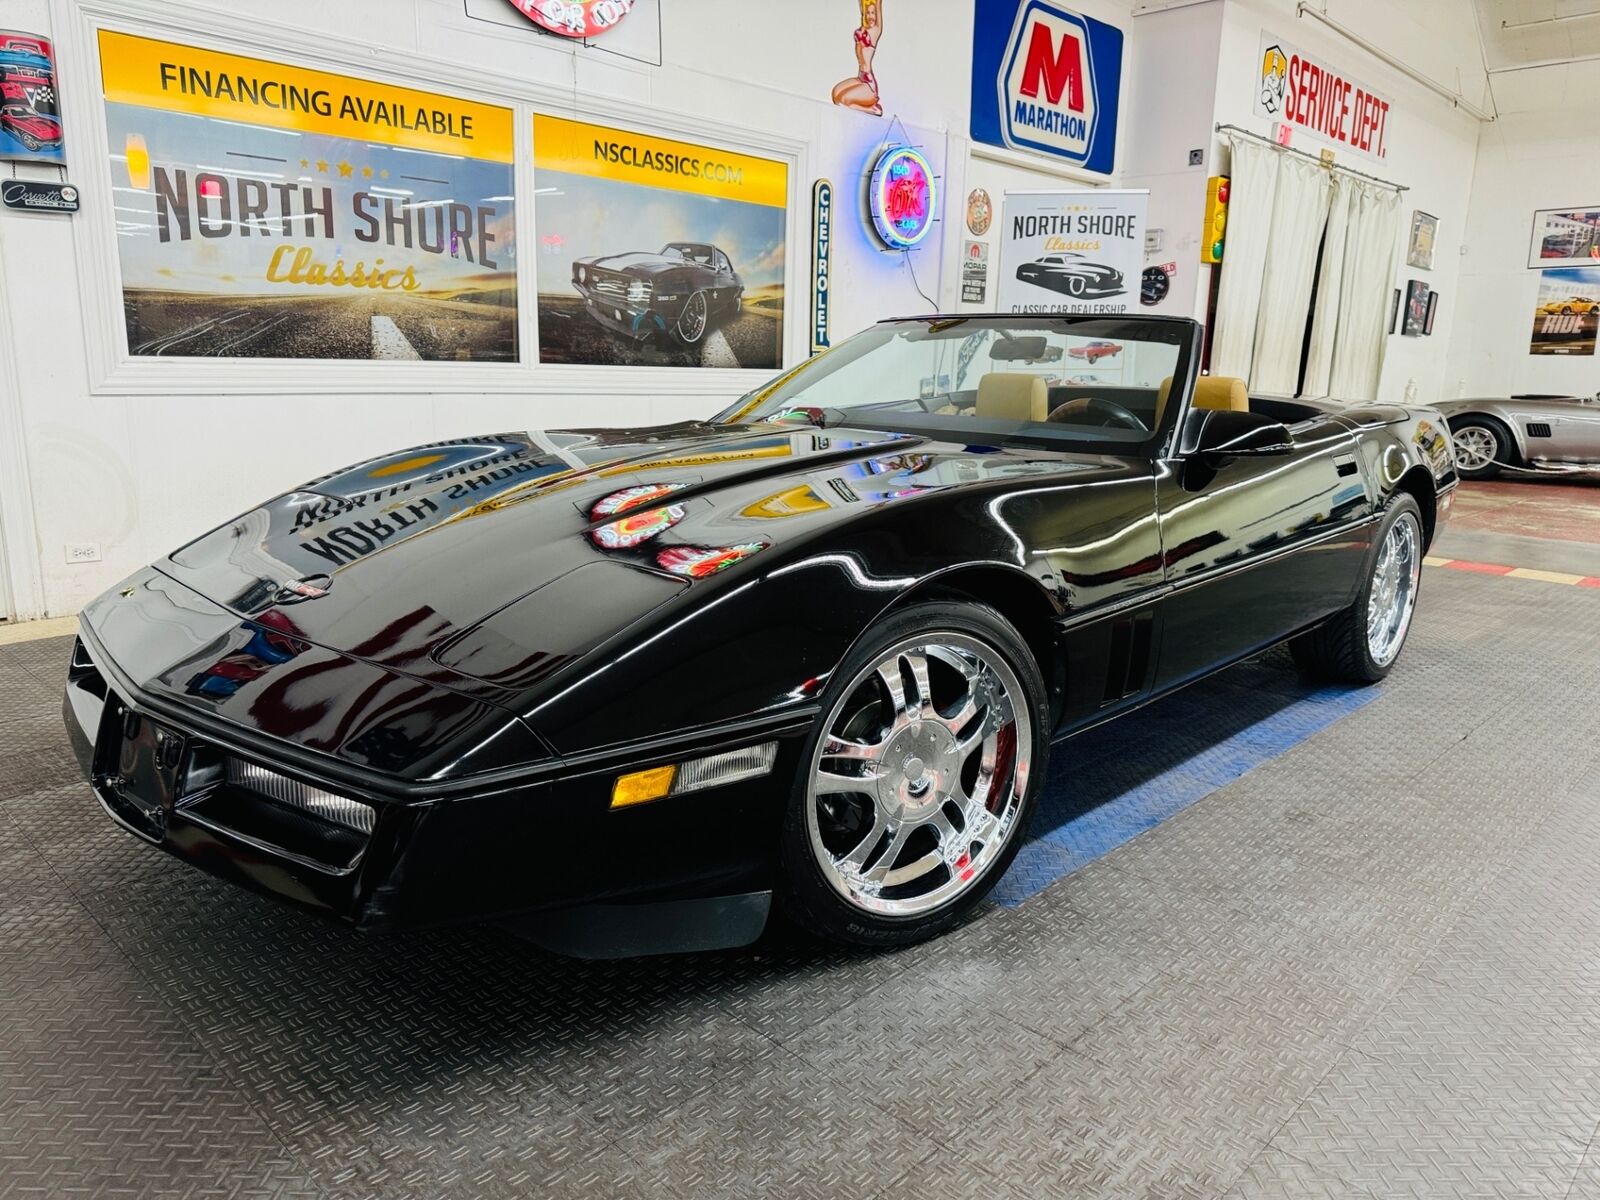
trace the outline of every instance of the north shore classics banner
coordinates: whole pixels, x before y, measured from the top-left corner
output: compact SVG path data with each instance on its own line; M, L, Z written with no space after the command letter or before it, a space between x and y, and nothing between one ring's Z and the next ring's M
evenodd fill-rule
M132 355L507 362L518 360L513 113L507 108L102 30L100 42L128 344Z

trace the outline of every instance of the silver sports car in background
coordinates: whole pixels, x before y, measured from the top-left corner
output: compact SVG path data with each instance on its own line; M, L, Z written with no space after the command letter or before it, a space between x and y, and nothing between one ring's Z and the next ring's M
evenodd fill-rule
M1506 467L1552 472L1600 470L1600 396L1583 397L1528 395L1505 398L1470 398L1439 402L1435 407L1445 415L1451 429L1457 471L1465 478L1486 478Z

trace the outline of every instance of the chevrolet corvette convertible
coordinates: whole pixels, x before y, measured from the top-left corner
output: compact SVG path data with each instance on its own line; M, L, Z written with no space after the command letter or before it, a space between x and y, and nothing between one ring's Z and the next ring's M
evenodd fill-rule
M129 833L204 871L363 927L495 920L571 954L616 955L750 942L776 911L823 938L868 945L909 942L945 930L995 885L1024 838L1054 744L1155 697L1285 639L1307 672L1368 684L1395 667L1418 599L1421 560L1450 506L1455 479L1447 430L1436 412L1379 404L1343 407L1248 397L1242 382L1198 373L1199 325L1178 319L959 315L885 321L787 372L712 419L650 428L508 433L404 449L296 487L196 539L120 584L85 610L65 689L65 722L99 805ZM1123 346L1117 383L1053 384L1065 351L1108 339Z

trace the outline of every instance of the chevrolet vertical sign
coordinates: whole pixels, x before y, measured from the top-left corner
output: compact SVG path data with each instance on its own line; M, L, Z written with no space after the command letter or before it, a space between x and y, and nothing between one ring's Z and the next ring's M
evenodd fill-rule
M819 179L814 183L813 198L812 311L811 330L811 353L815 354L830 347L830 305L831 229L833 189L830 180Z
M1114 164L1123 40L1121 30L1048 0L977 0L974 17L971 134L974 140L1003 147L1052 155L1098 173L1111 174Z

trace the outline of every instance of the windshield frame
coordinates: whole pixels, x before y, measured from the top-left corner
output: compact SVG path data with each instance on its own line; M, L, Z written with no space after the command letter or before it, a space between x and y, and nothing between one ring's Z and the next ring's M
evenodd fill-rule
M1004 331L1007 322L1030 324L1046 321L1064 326L1118 322L1165 328L1163 337L1143 340L1163 342L1177 347L1172 388L1156 428L1140 441L1121 442L1081 436L1066 424L1054 430L1037 423L1007 433L972 429L968 417L939 422L936 413L917 414L916 422L895 421L897 414L877 409L890 420L877 421L871 408L828 410L827 428L854 427L962 443L1153 459L1168 457L1189 404L1201 356L1202 327L1193 319L1134 313L962 313L886 319L785 370L711 418L713 424L767 423L769 418L750 415L788 385L872 331L898 325L946 325L952 323L980 323ZM1102 333L1074 334L1099 339L1110 335Z

